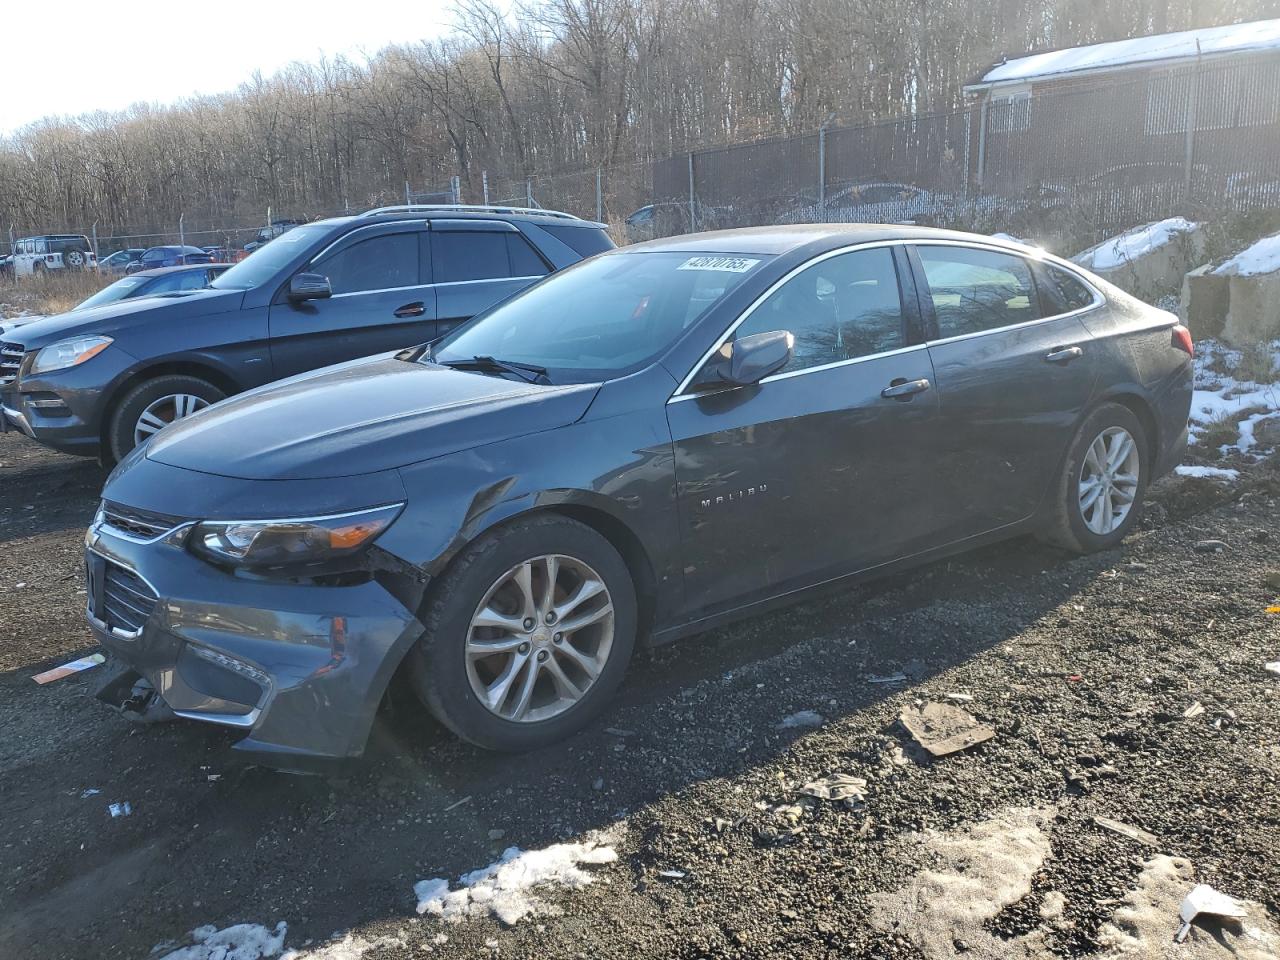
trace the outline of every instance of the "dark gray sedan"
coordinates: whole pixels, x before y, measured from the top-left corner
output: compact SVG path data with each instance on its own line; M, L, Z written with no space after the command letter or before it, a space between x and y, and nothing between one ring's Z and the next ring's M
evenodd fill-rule
M285 768L360 753L387 684L400 671L438 718L461 736L491 749L526 750L568 735L608 708L636 642L664 643L805 595L1030 531L1077 552L1113 548L1135 524L1147 484L1181 459L1191 394L1192 341L1175 318L1042 251L983 237L907 226L816 226L717 232L656 241L601 255L543 281L427 347L338 365L240 395L163 430L118 466L87 538L88 618L97 636L128 670L113 687L145 709L162 703L180 715L243 730L239 748Z

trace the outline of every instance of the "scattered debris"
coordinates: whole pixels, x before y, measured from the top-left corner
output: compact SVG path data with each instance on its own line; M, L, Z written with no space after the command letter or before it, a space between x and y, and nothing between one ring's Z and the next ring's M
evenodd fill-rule
M961 693L954 692L943 694L948 699L960 702L972 702L974 699L973 695Z
M918 707L908 707L902 711L899 718L901 723L918 743L936 757L941 757L992 739L995 735L995 729L980 722L970 713L953 705L934 702L928 702Z
M1280 676L1280 661L1272 661L1264 664L1264 669L1268 672L1274 675Z
M1148 567L1146 563L1134 561L1125 566L1125 572L1132 573L1139 573L1147 571Z
M1219 553L1225 550L1227 545L1223 541L1215 539L1209 539L1196 542L1193 547L1195 552L1204 554L1213 553Z
M684 879L687 875L684 871L672 869L659 871L659 876L670 879Z
M812 710L801 710L786 717L776 725L775 729L787 729L811 727L819 727L825 722L823 716Z
M871 683L895 683L906 682L908 678L904 673L899 672L894 674L884 676L868 675L865 679Z
M1244 919L1248 914L1240 902L1218 891L1206 884L1200 884L1193 888L1182 903L1179 913L1182 924L1175 936L1175 942L1181 943L1185 941L1196 918L1202 915L1208 915L1231 919Z
M444 808L443 812L449 812L462 805L467 803L472 800L472 796L468 795L445 808Z
M624 729L615 727L608 727L603 731L608 735L623 738L627 738L634 735L634 731Z
M865 801L867 783L865 779L842 773L836 773L824 778L809 782L799 788L801 793L821 799L836 801Z
M1267 572L1264 577L1264 581L1268 587L1275 589L1280 590L1280 570L1273 570Z
M1189 720L1202 715L1206 712L1204 707L1198 700L1183 711L1182 717Z
M33 676L32 679L38 684L46 684L66 677L90 668L100 665L105 662L105 655L98 653L74 661Z
M618 859L615 849L598 838L574 843L555 844L541 850L523 851L517 847L509 847L495 863L459 877L459 889L451 890L448 879L436 878L420 881L414 885L418 914L430 914L452 922L492 914L508 926L532 914L547 914L555 912L555 908L538 896L536 888L554 885L579 889L594 882L594 878L582 867L612 863Z
M1159 841L1156 836L1140 828L1101 816L1094 816L1094 821L1098 826L1151 847L1159 847Z
M81 795L81 799L86 799L93 796L101 794L101 790L96 788L86 788Z
M108 809L112 818L125 817L130 816L132 812L131 805L128 801L123 802L108 804Z

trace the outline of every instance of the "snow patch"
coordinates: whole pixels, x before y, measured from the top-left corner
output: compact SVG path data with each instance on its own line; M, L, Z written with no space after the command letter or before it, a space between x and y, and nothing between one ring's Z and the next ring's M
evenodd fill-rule
M1031 79L1036 77L1152 61L1193 58L1247 50L1280 48L1280 19L1274 19L1149 36L1076 47L1021 57L995 67L982 77L983 83Z
M1247 277L1273 273L1280 270L1280 233L1259 240L1214 270L1214 275Z
M1181 234L1194 232L1197 225L1182 217L1174 217L1165 220L1136 227L1094 248L1089 256L1082 260L1081 264L1091 269L1103 271L1113 269L1142 258L1177 239Z
M1239 479L1239 472L1233 469L1219 468L1209 466L1191 465L1180 465L1175 468L1176 475L1187 477L1217 479L1233 481Z
M193 944L164 955L160 960L257 960L278 956L283 949L288 925L282 921L272 930L258 924L238 924L220 930L211 925L194 929L190 934Z
M378 937L372 940L349 932L340 937L336 935L329 942L319 946L303 950L290 950L281 956L281 960L362 960L369 951L377 949L396 948L406 948L406 943L402 938L389 936Z
M614 848L592 838L582 842L555 844L542 850L524 851L517 847L509 847L495 863L460 876L458 889L451 890L447 878L434 878L420 881L414 885L418 913L436 916L451 922L492 914L505 924L513 924L527 916L557 913L556 908L542 897L548 887L580 889L596 881L584 867L613 863L619 858Z

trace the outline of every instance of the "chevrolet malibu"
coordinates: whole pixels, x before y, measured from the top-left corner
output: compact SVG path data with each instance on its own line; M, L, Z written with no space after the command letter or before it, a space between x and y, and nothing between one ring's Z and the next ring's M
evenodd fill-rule
M838 585L1028 532L1082 553L1114 547L1136 523L1146 486L1181 458L1191 395L1191 337L1175 320L1069 263L1032 248L972 235L900 226L822 225L715 232L656 241L601 255L533 286L429 346L333 366L237 396L162 430L118 465L87 538L88 620L120 669L111 685L133 705L239 729L239 750L290 770L360 753L389 682L399 673L438 719L466 740L501 751L537 748L570 734L607 709L637 643L662 643Z

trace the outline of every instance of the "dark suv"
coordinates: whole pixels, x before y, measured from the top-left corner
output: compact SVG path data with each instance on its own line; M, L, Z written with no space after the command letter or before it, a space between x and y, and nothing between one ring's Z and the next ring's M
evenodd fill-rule
M44 319L8 333L0 347L0 428L16 427L33 439L63 451L116 460L164 426L233 393L323 366L430 341L547 274L614 247L603 225L552 211L502 207L389 207L295 227L213 281L210 288L179 299L142 298Z

